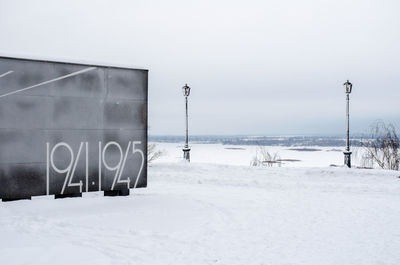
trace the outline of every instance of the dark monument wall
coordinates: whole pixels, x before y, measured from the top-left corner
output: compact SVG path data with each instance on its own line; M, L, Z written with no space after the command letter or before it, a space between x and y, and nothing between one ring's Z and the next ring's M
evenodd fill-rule
M65 195L91 191L114 191L147 186L147 70L51 62L0 57L0 198L5 199L27 198L37 195Z

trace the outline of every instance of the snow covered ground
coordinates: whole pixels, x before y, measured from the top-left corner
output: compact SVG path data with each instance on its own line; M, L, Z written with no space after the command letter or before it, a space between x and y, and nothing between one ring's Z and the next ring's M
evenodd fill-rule
M280 264L329 265L358 264L400 265L400 172L388 171L321 167L307 168L295 167L267 168L200 163L164 162L160 161L149 167L148 188L134 190L129 197L104 197L99 193L84 194L84 198L55 200L48 197L35 198L31 201L20 201L0 203L0 265L26 264L180 264L241 264Z
M293 162L285 161L282 164L283 167L317 167L315 166L327 167L333 164L338 165L343 165L343 153L344 149L343 147L299 146L294 147L280 146L264 146L265 150L273 154L277 153L281 159L298 160ZM240 165L248 166L255 155L258 147L253 145L233 145L211 144L198 144L194 143L190 145L191 149L191 161L197 163ZM183 143L155 143L158 150L164 150L164 155L157 162L178 162L182 160L182 153ZM354 165L362 165L360 158L363 148L352 148L353 153L352 158Z

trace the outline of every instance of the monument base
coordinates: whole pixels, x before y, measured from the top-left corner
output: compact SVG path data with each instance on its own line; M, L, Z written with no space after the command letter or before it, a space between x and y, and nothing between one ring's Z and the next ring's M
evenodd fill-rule
M125 189L121 190L114 190L104 191L104 196L129 196L130 192L130 190L128 189Z
M20 200L31 200L31 196L29 196L25 197L11 198L4 198L0 199L3 201L1 202L6 202Z
M78 197L82 197L82 193L72 193L70 194L58 194L54 195L55 197L55 199L70 198Z

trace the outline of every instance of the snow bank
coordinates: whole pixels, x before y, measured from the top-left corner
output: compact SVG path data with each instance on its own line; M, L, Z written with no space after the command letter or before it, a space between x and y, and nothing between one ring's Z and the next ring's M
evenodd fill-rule
M399 173L391 171L336 168L254 168L246 166L217 165L213 164L158 163L149 167L149 188L135 190L130 197L104 197L99 193L88 194L81 198L54 200L47 197L36 198L31 201L0 203L0 264L200 264L302 264L306 265L335 264L400 264L400 184Z

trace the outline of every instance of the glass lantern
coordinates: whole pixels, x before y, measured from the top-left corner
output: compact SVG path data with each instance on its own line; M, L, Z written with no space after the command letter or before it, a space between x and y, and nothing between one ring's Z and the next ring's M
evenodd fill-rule
M190 95L190 89L191 89L186 83L185 86L182 87L183 93L184 96L187 97Z
M346 94L350 94L352 91L352 83L348 82L350 81L348 80L343 84L345 87L345 92Z

